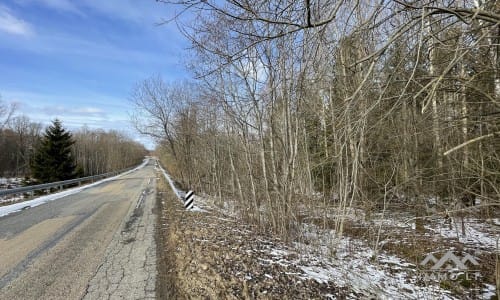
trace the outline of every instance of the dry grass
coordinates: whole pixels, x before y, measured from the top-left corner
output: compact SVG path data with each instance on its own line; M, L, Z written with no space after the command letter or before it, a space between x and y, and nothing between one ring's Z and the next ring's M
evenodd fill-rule
M158 225L159 275L157 286L157 296L161 299L323 299L325 294L334 294L341 300L348 292L327 283L319 283L310 279L304 279L298 276L302 272L293 265L283 265L267 262L272 258L268 252L276 246L287 247L279 239L257 232L256 226L245 224L216 212L186 212L172 192L164 190L164 186L159 189L158 206L161 214ZM297 257L286 257L291 260Z

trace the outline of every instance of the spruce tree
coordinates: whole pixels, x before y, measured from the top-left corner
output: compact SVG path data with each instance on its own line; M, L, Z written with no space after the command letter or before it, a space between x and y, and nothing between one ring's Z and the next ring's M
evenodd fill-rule
M76 166L71 152L71 148L74 142L70 133L63 128L61 123L57 118L45 131L44 135L34 155L31 165L32 176L40 183L52 182L70 179L74 178Z

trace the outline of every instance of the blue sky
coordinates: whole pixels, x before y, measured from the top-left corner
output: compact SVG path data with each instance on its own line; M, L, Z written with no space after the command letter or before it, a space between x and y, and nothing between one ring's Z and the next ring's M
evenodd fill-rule
M17 102L19 114L24 114L34 121L46 124L59 117L70 130L86 125L92 128L117 129L127 132L150 147L152 142L138 136L130 126L128 114L132 109L129 100L132 89L139 82L153 75L160 75L166 80L186 79L190 77L184 67L184 60L188 46L187 41L178 31L174 23L158 26L162 19L168 19L175 14L174 8L151 0L1 0L0 5L0 94L4 102Z

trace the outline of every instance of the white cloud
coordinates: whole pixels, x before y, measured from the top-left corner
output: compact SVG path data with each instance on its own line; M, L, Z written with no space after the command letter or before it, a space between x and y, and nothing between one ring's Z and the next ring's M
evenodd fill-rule
M123 48L106 41L92 40L68 35L56 34L40 36L39 43L36 48L27 45L30 51L41 52L60 53L66 55L71 55L104 59L112 61L135 62L156 62L165 61L165 57L157 53L146 52L141 50Z
M10 34L26 36L30 36L34 32L31 25L25 21L13 15L10 9L6 6L0 5L0 31L6 32Z
M144 22L152 24L156 23L166 18L171 18L175 13L170 10L168 5L151 0L80 0L76 1L72 0L15 0L16 3L25 7L35 5L41 6L55 10L77 14L82 16L90 10L96 12L109 18L118 19L142 23Z
M77 113L90 114L101 114L105 112L101 109L93 107L84 107L73 110Z
M17 0L16 2L24 6L31 5L35 4L47 7L51 9L52 9L64 12L68 12L80 15L83 15L82 11L72 2L68 0Z
M102 120L107 118L106 112L100 108L92 107L70 107L62 105L47 105L40 109L45 115L50 116L56 115L61 116L75 116L83 119L87 118L97 120Z
M114 98L105 95L93 94L89 94L72 97L70 102L67 95L63 95L50 93L8 90L2 90L3 99L10 102L15 101L19 103L17 113L27 115L32 121L41 123L45 125L49 124L52 119L59 118L65 126L72 130L78 129L85 125L95 129L99 128L107 130L111 129L127 132L136 137L139 135L133 131L126 111L131 108L122 99ZM96 101L88 101L88 99L93 99Z
M168 6L147 0L142 1L136 0L82 0L71 2L67 0L15 0L15 2L23 8L28 8L33 5L40 6L60 11L74 12L81 15L86 15L89 19L82 23L81 28L76 27L78 32L87 33L80 35L73 32L66 32L64 26L53 28L45 26L41 26L34 39L22 43L18 41L8 46L27 51L51 55L59 54L63 57L71 55L87 58L103 59L114 62L155 63L162 63L179 64L179 58L172 53L163 53L158 47L170 49L169 51L181 51L181 44L184 39L172 23L157 28L154 24L160 21L163 16L169 17ZM144 50L145 46L132 43L126 44L126 38L122 36L108 38L106 34L97 34L92 31L86 31L86 22L95 17L92 13L121 22L132 22L134 30L141 30L148 37L132 36L134 40L152 39L154 48ZM94 34L90 39L88 33ZM27 25L28 31L32 26Z
M47 6L58 10L71 12L81 14L81 12L74 4L67 0L40 0L40 2L41 2Z
M154 1L122 0L82 0L82 4L91 9L112 18L118 19L122 19L130 21L151 23L151 24L159 22L162 18L169 17L168 5Z

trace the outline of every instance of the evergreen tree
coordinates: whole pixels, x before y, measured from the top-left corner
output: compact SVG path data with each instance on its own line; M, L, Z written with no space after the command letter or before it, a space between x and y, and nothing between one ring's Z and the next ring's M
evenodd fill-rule
M36 150L31 166L33 176L38 182L43 183L65 180L75 178L75 172L76 166L71 152L71 148L74 142L70 133L63 128L61 123L57 118L46 130L39 146Z

